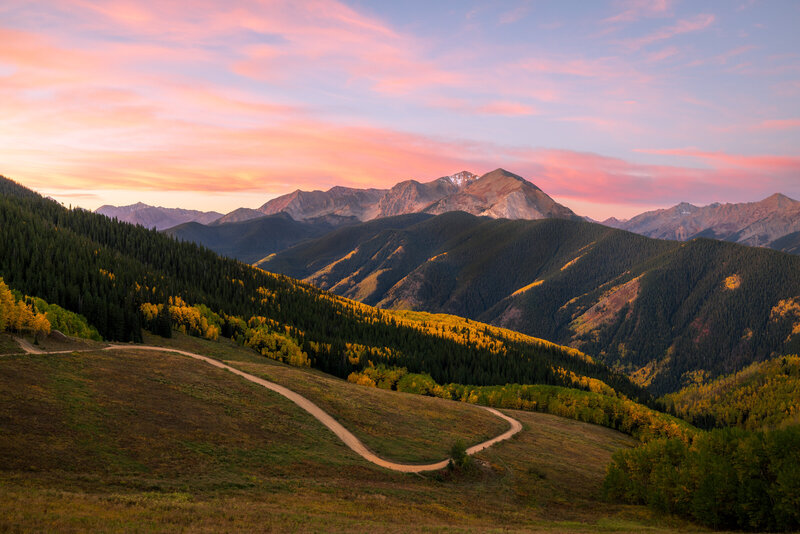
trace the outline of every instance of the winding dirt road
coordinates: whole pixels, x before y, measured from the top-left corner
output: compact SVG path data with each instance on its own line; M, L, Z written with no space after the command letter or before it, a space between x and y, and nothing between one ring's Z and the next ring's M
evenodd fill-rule
M306 411L328 428L352 450L369 462L390 470L408 473L417 473L442 469L448 465L449 458L436 463L420 465L395 463L381 458L372 452L355 436L330 415L308 399L283 386L237 369L210 357L176 349L145 345L112 345L100 350L144 350L176 353L205 362L218 368L229 371L251 382L258 384L287 398ZM492 408L482 407L494 415L507 421L510 425L509 430L491 439L468 448L466 452L471 455L487 448L497 443L508 439L522 430L522 426L520 422ZM39 354L44 353L23 340L18 340L21 348L27 352ZM65 353L74 351L58 351L58 353Z

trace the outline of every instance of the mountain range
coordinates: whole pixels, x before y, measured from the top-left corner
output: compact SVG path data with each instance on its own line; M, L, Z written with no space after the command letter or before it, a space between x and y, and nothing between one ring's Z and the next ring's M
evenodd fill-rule
M154 228L158 230L163 230L187 222L197 222L203 224L209 224L223 216L222 214L214 211L208 212L177 208L168 208L152 206L140 202L126 206L102 205L95 212L125 222L142 225L147 228Z
M343 187L334 187L327 191L313 191L309 192L298 190L271 200L256 210L244 209L236 210L215 222L221 224L285 212L298 222L328 215L354 217L362 221L391 216L412 213L428 213L437 214L456 210L499 218L523 219L560 218L578 218L571 210L557 203L532 183L503 169L497 169L480 177L466 171L427 182L409 180L398 183L390 189L359 189Z
M670 208L645 212L626 221L621 221L613 218L602 222L606 225L655 238L685 241L698 237L706 237L756 246L765 246L782 250L792 247L789 243L779 241L783 236L800 231L800 202L781 194L775 194L759 202L714 204L700 207L684 202Z
M304 238L344 224L412 213L440 214L450 211L462 211L476 215L497 218L538 220L544 218L580 219L572 210L556 202L533 183L503 169L498 169L482 176L464 171L428 182L409 180L401 182L389 189L334 187L326 191L296 191L270 200L257 209L239 208L223 216L218 213L147 206L141 203L124 207L102 206L97 212L123 221L161 230L170 229L170 234L180 239L195 241L221 253L247 261L254 261L299 242ZM669 208L645 212L628 220L608 218L600 224L656 238L684 241L699 237L706 237L754 246L761 246L796 254L800 252L800 202L781 194L775 194L759 202L715 204L699 206L684 202ZM255 227L269 234L277 233L289 223L285 220L270 219L278 225L272 230L267 223L221 230L210 230L231 223L239 223L277 214L289 216L293 221L312 224L315 230L300 224L278 240L255 236ZM197 225L183 226L187 223L196 223L210 228L208 230Z

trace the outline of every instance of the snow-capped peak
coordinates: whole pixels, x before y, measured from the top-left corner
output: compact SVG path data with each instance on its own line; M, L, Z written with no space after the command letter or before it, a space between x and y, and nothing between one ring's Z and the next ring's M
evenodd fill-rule
M467 185L473 181L478 178L478 176L468 171L462 171L455 174L448 176L447 179L452 183L458 187L461 188Z

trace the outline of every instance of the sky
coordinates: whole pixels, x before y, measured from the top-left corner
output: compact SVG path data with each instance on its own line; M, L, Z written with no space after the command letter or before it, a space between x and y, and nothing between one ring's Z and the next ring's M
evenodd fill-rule
M226 212L241 206L254 208L283 193L336 186L387 187L406 179L427 181L463 170L481 174L500 167L525 177L574 211L597 219L629 217L644 210L687 201L696 204L756 201L778 192L800 200L800 1L732 0L714 2L665 0L537 1L195 0L3 0L0 4L0 173L69 205L93 209L103 204L149 204Z

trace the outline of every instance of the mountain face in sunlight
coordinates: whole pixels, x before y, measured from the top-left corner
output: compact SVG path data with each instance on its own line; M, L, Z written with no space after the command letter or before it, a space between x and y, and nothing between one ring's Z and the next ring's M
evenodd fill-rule
M534 184L501 168L479 177L467 171L463 171L428 182L409 180L401 182L389 189L359 189L336 186L327 191L304 191L298 190L271 200L256 210L239 209L219 219L216 223L234 222L284 212L299 221L330 215L353 217L363 221L384 217L414 213L425 213L438 214L448 211L463 211L476 215L498 218L527 219L539 219L551 217L577 219L576 215L569 209L557 203Z
M773 248L772 243L782 237L800 230L800 202L781 194L775 194L758 202L714 204L699 207L685 202L667 209L656 210L643 213L626 221L607 219L603 224L641 234L650 237L685 241L697 237L706 237L756 246L769 246Z

